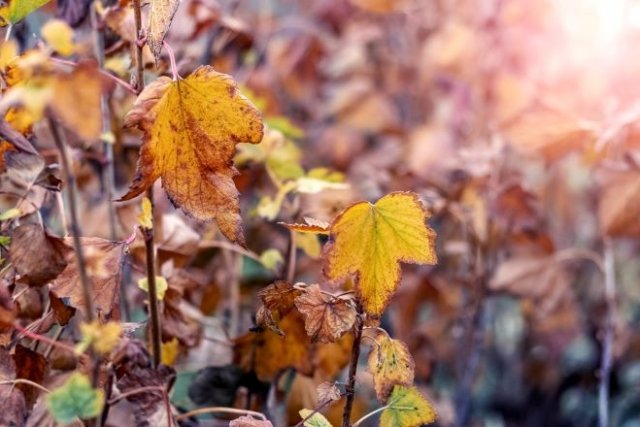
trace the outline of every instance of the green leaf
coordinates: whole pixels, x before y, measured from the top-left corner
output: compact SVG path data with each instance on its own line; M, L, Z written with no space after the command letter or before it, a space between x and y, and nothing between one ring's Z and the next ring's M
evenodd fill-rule
M69 424L78 418L83 419L88 419L96 417L100 415L102 411L104 403L104 394L102 390L98 390L93 388L88 377L75 371L62 386L52 391L46 398L47 405L53 417L58 423Z
M261 262L264 267L270 270L275 270L279 264L283 264L284 260L281 254L278 250L274 249L268 249L261 254L260 257Z
M10 0L9 5L0 9L0 17L4 20L6 24L15 24L37 9L48 3L51 0Z
M0 213L0 221L4 221L17 217L21 215L21 211L17 208L12 208Z
M317 412L304 422L304 427L332 427L331 423L330 423L321 413ZM298 412L303 420L313 413L313 410L307 409L303 409Z
M383 412L380 419L380 427L416 427L434 422L437 416L436 412L428 400L426 400L418 390L414 387L395 386L388 400L387 407Z
M9 246L11 241L11 237L9 236L0 236L0 245L5 246L5 247Z

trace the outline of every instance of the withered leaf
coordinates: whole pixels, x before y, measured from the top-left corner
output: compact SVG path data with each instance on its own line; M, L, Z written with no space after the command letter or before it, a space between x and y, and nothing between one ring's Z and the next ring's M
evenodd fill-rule
M193 347L198 343L201 331L201 324L196 320L191 318L184 313L180 305L183 299L183 292L178 288L170 286L166 292L164 300L164 307L162 313L161 322L162 336L164 341L168 341L176 337L180 343L187 347Z
M258 292L258 296L261 300L263 305L258 310L256 317L256 322L258 326L268 327L282 336L283 333L278 326L278 321L290 312L294 307L294 302L297 297L301 295L302 291L294 287L292 284L285 281L276 281Z
M49 235L40 224L23 224L13 230L11 244L9 250L9 257L19 275L31 286L42 286L54 279L67 267L67 258L73 250L64 243L63 239Z
M321 402L332 401L336 401L340 399L342 395L340 391L335 382L325 381L317 386L318 401Z
M311 337L313 341L326 342L334 342L353 327L357 314L352 299L346 296L332 296L322 292L316 283L305 288L303 293L295 299L295 305L304 317L307 334Z
M54 314L55 318L59 325L63 326L67 325L69 321L76 311L76 309L72 307L67 305L59 298L51 292L49 292L51 308Z
M138 128L144 132L144 140L141 147L136 176L128 191L120 200L128 200L142 193L159 178L172 201L188 214L201 221L215 220L223 234L232 241L244 244L244 238L242 233L238 192L232 179L237 172L233 166L232 160L237 144L242 142L259 143L263 133L260 113L239 91L236 84L230 76L216 72L210 66L201 66L186 78L173 81L166 77L160 77L145 88L125 118L125 126Z
M162 48L164 38L171 24L174 15L180 3L180 0L151 0L151 8L149 14L149 28L147 41L151 50L155 57L156 61L159 59Z
M119 313L118 300L122 262L128 246L127 242L114 242L98 238L81 238L87 265L87 271L93 287L94 307L98 312L100 318L107 320L113 318L117 320ZM68 304L75 308L84 314L86 309L83 298L81 281L78 271L77 264L74 259L51 285L51 291L59 298L68 298Z
M384 403L396 384L399 385L412 386L414 378L414 370L415 366L414 361L406 345L401 341L384 336L378 338L373 346L368 358L368 367L373 376L374 386L378 400Z
M26 379L41 384L50 370L49 361L41 354L21 345L17 345L14 354L12 355L16 368L16 377ZM27 384L16 384L16 387L22 391L25 398L26 403L29 408L34 404L41 391Z
M21 389L11 384L0 384L0 425L7 426L24 426L28 411L25 398ZM10 381L16 378L14 361L8 351L0 346L0 381Z
M243 416L230 421L229 427L273 427L272 423L267 420L263 420L252 417L248 415Z

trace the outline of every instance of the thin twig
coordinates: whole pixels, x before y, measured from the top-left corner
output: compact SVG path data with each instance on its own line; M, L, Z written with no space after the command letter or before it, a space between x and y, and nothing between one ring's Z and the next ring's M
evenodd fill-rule
M389 404L386 405L370 412L362 417L353 424L352 427L356 427L363 423L364 421L372 416L385 410L391 405Z
M305 422L307 421L329 404L333 402L334 401L330 399L326 399L310 413L295 425L294 427L303 427Z
M156 366L160 363L161 355L161 334L160 319L158 307L158 301L155 270L155 259L154 236L153 229L143 227L142 231L145 243L147 271L149 302L149 317L151 329L151 333L152 351L154 366Z
M611 239L605 238L603 243L604 245L604 285L606 309L606 316L602 349L599 381L598 404L598 411L599 427L607 427L610 425L609 414L609 387L612 364L616 309L616 289L613 245Z
M60 342L43 335L38 334L27 329L22 326L16 322L13 326L19 333L19 334L27 337L33 340L40 341L48 344L52 346L75 354L75 348L66 344Z
M294 230L290 230L290 241L289 256L287 268L287 282L292 283L295 277L296 265L297 251L296 238Z
M123 88L134 95L138 94L138 91L134 88L128 83L116 76L103 69L99 69L100 74L110 79ZM72 61L54 57L51 57L50 60L55 63L76 67L78 64Z
M145 86L144 77L143 48L143 42L144 38L142 32L142 23L141 0L133 0L133 3L135 22L136 35L137 39L135 44L136 46L136 93L141 93Z
M363 332L364 322L362 308L359 303L357 308L358 314L354 331L354 339L353 343L348 377L348 381L345 387L346 399L343 415L343 427L349 427L350 425L351 413L355 397L355 391L356 377L361 343Z
M24 384L29 385L42 391L46 393L50 393L50 390L43 386L30 380L21 378L19 378L12 380L0 381L0 385L4 385L9 384L13 385L16 384Z
M226 241L210 240L206 240L199 243L199 248L217 248L226 249L240 254L244 256L252 259L259 263L262 263L260 256L254 252L243 248L240 246Z
M69 224L71 226L73 242L82 289L83 300L85 307L85 316L87 321L90 322L94 320L93 302L93 291L91 283L87 274L84 254L82 245L80 239L81 234L78 217L75 176L72 174L70 165L62 135L58 126L54 119L49 117L48 122L52 135L60 156L63 172L66 180L67 186L70 219Z
M206 414L217 413L228 413L242 415L250 415L261 419L262 420L267 420L266 416L260 412L248 410L226 407L206 407L193 410L179 415L175 417L176 421L180 421L194 416Z

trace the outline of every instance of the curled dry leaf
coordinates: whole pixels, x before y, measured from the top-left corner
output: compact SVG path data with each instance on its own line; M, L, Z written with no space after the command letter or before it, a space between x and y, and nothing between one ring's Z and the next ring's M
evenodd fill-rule
M162 184L173 203L198 220L205 221L215 219L222 233L232 241L244 244L244 238L242 233L238 192L232 179L237 172L232 162L236 144L242 142L259 143L263 133L260 113L239 91L236 84L230 76L216 72L210 66L201 66L185 79L174 81L166 77L161 77L150 84L140 95L125 119L125 126L140 128L144 133L144 140L140 152L136 176L128 191L120 200L128 200L139 195L152 185L157 178L162 178Z
M401 269L399 263L435 264L437 260L435 249L435 232L424 223L428 215L416 194L407 192L393 192L374 203L362 202L356 203L343 211L333 222L331 226L330 242L325 249L325 262L324 273L331 280L343 280L353 275L358 275L357 286L364 309L368 314L375 316L381 315L400 282Z
M301 233L324 234L329 234L329 230L330 224L326 222L319 220L311 218L305 217L304 219L305 223L302 224L298 223L289 224L289 223L280 222L279 224L284 226L291 230L296 231Z
M368 358L368 369L373 374L374 386L378 400L384 403L395 385L402 385L409 386L413 384L415 363L406 345L401 341L393 339L383 334L382 338L378 338L373 346Z
M64 243L63 239L49 235L40 224L25 224L17 227L13 230L11 244L9 250L9 257L17 273L31 286L42 286L54 279L67 267L67 258L73 250Z
M81 242L85 253L88 274L93 287L94 305L101 319L119 318L118 301L122 262L128 246L127 242L114 242L98 238L82 238ZM84 314L86 309L83 298L81 280L78 271L77 264L74 260L65 269L51 285L51 291L59 298L68 298L68 304Z
M290 312L294 307L295 299L302 294L302 291L296 288L291 284L285 281L277 281L272 284L259 291L257 295L261 300L263 305L258 310L256 317L256 322L258 326L264 327L268 327L278 334L283 335L283 331L278 327L278 321Z
M157 62L159 59L162 48L164 38L170 27L173 17L177 10L181 0L151 0L151 6L149 14L149 29L147 37L147 41L152 52Z
M258 419L248 415L244 416L240 417L230 421L229 427L273 427L271 421Z
M317 386L317 393L319 402L336 401L340 399L342 395L340 391L335 382L325 381Z
M307 333L312 339L312 341L327 342L334 342L353 327L357 314L352 299L346 296L332 296L322 292L316 283L305 288L302 294L295 299L295 305L305 319L305 328Z

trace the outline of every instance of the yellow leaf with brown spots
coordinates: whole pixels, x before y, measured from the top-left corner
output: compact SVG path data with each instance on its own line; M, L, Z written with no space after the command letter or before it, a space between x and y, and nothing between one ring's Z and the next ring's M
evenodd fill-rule
M418 427L427 424L433 423L437 417L437 413L429 401L414 387L395 386L388 400L386 407L381 416L379 425L385 427Z
M125 126L140 128L144 133L144 140L140 152L136 176L128 191L120 200L128 200L142 193L159 178L172 201L186 213L201 221L215 219L222 233L230 240L243 244L238 192L232 179L237 173L232 160L236 150L236 144L243 142L259 143L263 134L262 118L259 112L239 91L236 84L230 76L216 72L211 66L201 66L186 78L173 81L166 77L160 77L148 86L140 95L125 119Z
M404 385L409 386L413 384L415 363L407 347L402 341L396 340L384 335L383 339L377 339L368 358L368 369L373 374L374 386L378 399L382 402L386 401L389 394L395 385Z
M359 202L345 209L333 222L330 229L330 241L325 250L326 260L324 270L326 276L333 281L344 280L353 275L357 276L357 287L365 311L372 316L381 315L400 282L401 271L399 262L421 264L435 264L437 260L435 249L435 232L425 224L428 215L416 194L407 192L395 192L387 195L373 204L366 202Z

